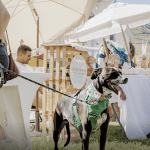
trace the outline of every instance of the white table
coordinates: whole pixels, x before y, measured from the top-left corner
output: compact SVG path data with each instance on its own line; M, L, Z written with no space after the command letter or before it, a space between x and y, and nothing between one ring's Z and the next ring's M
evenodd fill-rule
M30 112L32 104L33 99L37 90L39 87L39 85L33 83L22 78L18 77L14 79L9 81L5 84L3 88L7 87L5 86L11 87L15 85L18 85L18 89L20 96L21 105L23 117L25 130L26 136L28 141L28 145L25 149L25 150L30 149L30 150L32 149L30 139ZM42 83L49 78L51 78L51 74L49 73L22 73L20 74L28 78L37 82ZM3 93L3 95L10 94L8 93ZM19 130L17 134L19 134L20 131Z
M121 85L121 86L125 93L127 97L127 100L125 101L119 100L118 103L119 107L121 107L120 120L125 130L127 137L132 140L133 139L147 139L147 137L146 135L150 133L150 75L122 75L128 78L128 83L125 85Z
M18 150L23 149L28 146L28 143L25 131L23 118L21 106L20 96L17 85L13 85L15 86L6 86L0 89L0 121L1 129L0 127L1 133L5 132L5 137L4 134L0 134L0 148L9 150L13 149Z

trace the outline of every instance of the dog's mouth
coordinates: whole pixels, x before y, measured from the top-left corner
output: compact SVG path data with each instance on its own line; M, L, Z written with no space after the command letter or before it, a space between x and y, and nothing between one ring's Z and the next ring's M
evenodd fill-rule
M126 100L126 96L124 92L120 86L116 84L111 84L113 83L109 82L108 85L111 89L112 90L118 95L118 94L120 90L120 99L124 101Z

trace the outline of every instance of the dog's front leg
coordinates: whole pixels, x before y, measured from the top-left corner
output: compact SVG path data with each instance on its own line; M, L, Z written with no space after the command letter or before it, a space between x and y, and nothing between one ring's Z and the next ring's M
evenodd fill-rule
M100 140L100 150L105 150L106 139L107 135L107 131L110 118L110 116L108 112L107 114L107 118L105 122L101 125L100 129L101 133ZM107 111L109 112L109 108Z
M88 150L89 148L89 137L92 130L91 123L89 122L86 124L85 125L83 128L82 135L82 150Z
M88 132L84 130L82 133L82 150L88 150L89 148L89 138L90 134L88 134Z

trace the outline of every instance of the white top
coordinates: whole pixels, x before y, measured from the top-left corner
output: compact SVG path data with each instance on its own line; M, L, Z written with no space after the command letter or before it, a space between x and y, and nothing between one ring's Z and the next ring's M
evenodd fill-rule
M30 73L34 72L34 71L32 67L26 64L18 63L20 62L15 61L16 64L20 72L21 73L26 72L30 72Z

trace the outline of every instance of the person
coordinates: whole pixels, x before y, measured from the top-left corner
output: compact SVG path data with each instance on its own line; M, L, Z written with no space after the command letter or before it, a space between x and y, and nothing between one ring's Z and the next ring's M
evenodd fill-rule
M25 45L20 45L17 51L17 58L15 62L21 74L21 72L34 72L33 68L31 66L27 65L31 59L31 54L32 50L29 46Z
M15 62L21 74L23 71L23 73L27 72L25 73L34 73L34 71L32 67L28 65L28 64L31 59L31 54L32 50L29 46L25 45L20 45L17 51L17 58ZM41 109L42 105L41 107L42 103L42 98L43 90L41 86L38 90L40 92L39 95L39 106ZM36 98L35 96L32 104L32 106L33 108L36 104Z

